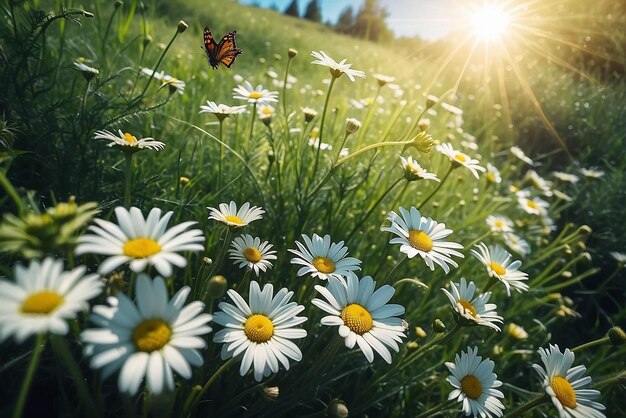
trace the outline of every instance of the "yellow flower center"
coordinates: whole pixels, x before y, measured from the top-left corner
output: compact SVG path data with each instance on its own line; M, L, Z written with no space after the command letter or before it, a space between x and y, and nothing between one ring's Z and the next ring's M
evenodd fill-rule
M137 325L132 332L132 338L136 348L140 351L149 353L163 348L170 340L172 333L171 329L167 323L160 319L147 319Z
M258 99L262 97L262 94L259 92L254 91L249 94L249 98L252 99Z
M260 314L254 314L247 319L244 325L244 333L249 340L258 343L262 343L268 341L272 338L274 331L274 327L272 321L267 316Z
M527 202L527 206L533 209L538 209L538 205L533 201L532 200L528 200Z
M482 393L482 386L478 378L472 375L466 375L461 381L461 389L470 399L475 400L479 398Z
M501 265L495 262L491 262L488 267L498 275L501 276L505 274L506 272L505 268Z
M454 157L455 160L461 163L465 163L467 161L466 157L462 154L460 153L456 153Z
M495 220L494 225L497 228L503 228L505 225L503 221L501 220Z
M488 182L493 183L495 182L495 174L492 172L488 172L486 177Z
M465 312L470 314L472 317L476 317L477 313L477 312L474 306L469 302L463 299L459 299L456 304L459 304L464 308Z
M268 107L265 107L261 109L261 112L266 115L272 115L272 109Z
M577 406L576 399L576 395L571 384L564 378L560 376L555 376L551 378L550 384L557 398L562 405L569 408L574 408Z
M350 304L341 310L341 318L346 326L352 331L360 335L361 335L371 330L373 326L373 319L370 313L365 308L358 304Z
M233 223L239 225L245 225L245 222L240 218L234 215L227 215L229 216L225 216L225 218L228 222Z
M27 314L49 314L62 304L64 300L62 296L53 291L39 291L41 292L34 293L28 296L23 302L21 308L21 312Z
M161 251L161 246L157 242L152 239L146 238L136 238L128 241L124 244L123 249L124 255L134 258L145 258L158 253Z
M258 263L261 259L262 257L260 252L257 248L251 247L247 247L243 252L243 254L246 260L253 263Z
M422 251L426 252L430 252L433 248L433 243L429 236L425 232L418 230L409 230L409 235L408 239L411 245L415 248Z
M136 137L127 132L128 133L124 133L124 139L131 145L133 145L137 143L138 141Z
M312 260L313 266L320 272L325 274L329 274L334 272L336 268L335 263L330 259L326 257L317 257Z

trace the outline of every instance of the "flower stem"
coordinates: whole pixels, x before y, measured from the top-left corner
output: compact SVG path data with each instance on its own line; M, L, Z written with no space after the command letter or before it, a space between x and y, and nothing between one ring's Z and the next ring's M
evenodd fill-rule
M234 356L226 362L214 373L200 390L192 392L192 395L186 400L184 408L184 413L180 415L184 417L189 416L195 406L202 398L205 393L218 378L222 374L237 360Z
M125 154L126 162L125 184L124 199L124 204L125 208L130 209L131 199L132 177L132 159L134 154L132 152L128 152Z
M223 145L223 119L219 119L219 139L220 143L219 148L218 173L218 185L217 190L219 191L221 190L222 178L222 164L224 148ZM200 170L204 169L200 166Z
M8 195L14 203L17 209L17 212L20 216L24 214L24 208L23 203L14 187L5 175L4 171L0 170L0 185L4 188Z
M519 417L524 413L529 411L534 408L547 402L549 398L547 394L545 394L526 403L511 411L506 414L506 417L514 418Z
M432 408L431 408L416 416L415 418L425 418L432 417L436 415L441 411L445 409L453 404L454 400L449 400L449 401L436 405Z
M455 167L451 164L449 169L442 179L440 183L437 186L427 197L417 208L419 210L436 194L445 182L454 168Z
M12 417L15 418L21 418L24 409L25 403L39 359L45 345L45 333L39 333L36 338L32 356L23 381Z
M408 256L405 256L402 260L397 263L385 278L382 283L385 284L389 282L393 277L400 266L404 264L408 259Z
M253 127L255 120L256 114L256 110L257 104L255 101L253 104L252 115L252 117L250 125L250 129L247 142L246 145L247 146L249 147L252 139L253 131Z
M318 143L315 162L314 164L313 175L317 172L317 169L319 161L320 153L322 142L323 137L324 127L329 101L331 95L332 89L337 78L333 77L332 76L329 86L325 100L320 124L320 128L318 138Z
M595 346L607 345L611 343L609 336L585 343L576 347L571 350L572 352L576 353Z
M166 47L163 51L152 71L152 73L148 79L148 80L142 92L137 98L136 100L138 100L142 98L145 94L158 68L164 57L176 38L178 36L179 32L177 29L174 35Z
M286 88L289 71L292 59L291 55L288 59L285 71L284 81L283 86L282 99L283 115L285 119L285 123L287 135L289 135L288 119L287 108L287 99L286 92L287 88Z
M225 256L232 237L230 227L226 225L226 230L222 247L219 252L217 258L213 264L213 266L208 276L206 277L204 289L210 279L218 270ZM206 295L203 295L203 299L206 298Z

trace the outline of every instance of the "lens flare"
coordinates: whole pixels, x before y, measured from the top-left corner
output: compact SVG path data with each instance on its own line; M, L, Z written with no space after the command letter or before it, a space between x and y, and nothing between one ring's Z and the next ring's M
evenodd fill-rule
M493 5L487 5L482 8L474 12L471 17L473 32L479 39L487 41L499 39L506 34L510 21L510 16L500 7Z

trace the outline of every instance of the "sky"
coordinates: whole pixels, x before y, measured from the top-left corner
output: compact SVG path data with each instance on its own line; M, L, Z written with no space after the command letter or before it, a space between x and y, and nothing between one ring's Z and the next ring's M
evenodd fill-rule
M396 36L418 36L423 39L432 40L440 39L446 36L452 29L452 20L454 13L454 0L379 0L389 13L386 23ZM354 10L358 10L365 0L319 0L323 21L335 22L340 14L346 7L351 6ZM242 3L259 5L263 7L269 7L276 5L281 12L291 3L291 0L238 0ZM301 15L302 15L310 0L298 0Z

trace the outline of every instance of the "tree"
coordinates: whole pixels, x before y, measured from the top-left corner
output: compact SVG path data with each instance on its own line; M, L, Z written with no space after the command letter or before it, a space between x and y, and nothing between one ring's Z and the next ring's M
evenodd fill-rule
M292 1L288 7L287 7L283 13L286 15L297 17L300 18L298 6L298 1L296 0L292 0Z
M336 31L340 33L344 33L348 34L352 32L354 24L354 15L352 7L348 6L342 12L338 18L337 22L335 26Z
M362 8L357 14L355 18L353 35L358 37L373 41L385 41L391 39L393 35L389 28L386 25L385 19L389 15L386 9L380 5L378 0L366 0Z
M320 9L318 4L318 0L311 0L306 9L304 16L304 18L313 21L317 22L321 22L321 16Z

